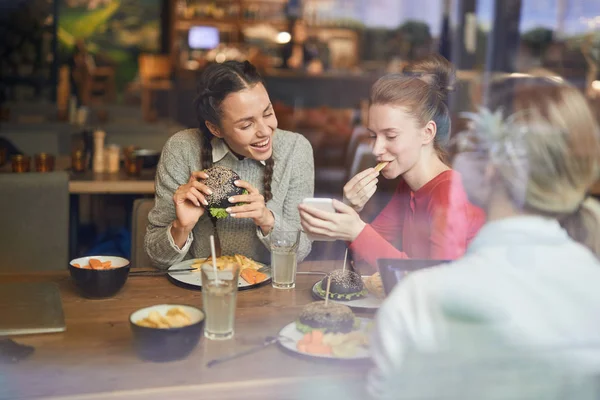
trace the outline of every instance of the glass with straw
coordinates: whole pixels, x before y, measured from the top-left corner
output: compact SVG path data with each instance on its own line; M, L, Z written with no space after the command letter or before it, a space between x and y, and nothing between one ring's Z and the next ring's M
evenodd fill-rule
M211 234L210 241L212 260L212 264L205 263L201 267L203 307L206 318L205 322L204 333L205 337L212 340L224 340L232 338L234 334L234 326L237 292L240 270L240 266L235 263L230 263L217 268L214 238Z

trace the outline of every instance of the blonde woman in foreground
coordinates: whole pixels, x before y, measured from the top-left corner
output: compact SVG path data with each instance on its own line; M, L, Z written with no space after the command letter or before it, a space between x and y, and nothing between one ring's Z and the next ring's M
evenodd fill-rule
M406 388L408 369L416 374L413 355L420 354L425 358L444 353L474 358L493 352L497 354L542 354L556 360L570 371L597 371L600 364L600 289L599 234L600 208L597 202L586 194L599 176L600 147L598 126L583 96L573 87L544 78L527 77L496 82L490 90L494 99L491 109L471 116L472 129L461 137L460 151L453 165L463 176L465 189L471 201L486 210L487 221L468 248L463 258L450 264L410 274L395 288L378 312L372 347L376 367L369 377L369 388L374 397L395 398ZM428 377L442 379L442 372L430 365ZM430 391L435 390L435 383L429 382L421 387ZM481 385L470 378L460 384ZM420 363L422 373L426 373L428 367ZM446 373L457 367L458 359Z

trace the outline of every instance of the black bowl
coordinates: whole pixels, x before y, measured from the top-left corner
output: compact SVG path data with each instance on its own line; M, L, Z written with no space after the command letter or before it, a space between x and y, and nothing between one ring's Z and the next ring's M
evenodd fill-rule
M142 159L142 168L155 168L159 161L160 156L160 152L155 150L147 149L134 150L133 154L137 157Z
M204 313L199 309L191 306L174 304L161 304L140 309L132 313L129 319L134 338L133 343L136 352L141 359L156 362L164 362L180 360L188 356L196 346L203 335L204 319ZM154 328L137 325L136 322L147 317L151 311L156 311L164 316L168 310L174 307L180 307L184 309L192 319L192 324L183 327L175 328Z
M130 264L128 260L120 257L106 256L90 256L75 259L70 262L69 267L70 274L80 292L84 297L91 298L106 298L111 297L118 293L122 288L127 280L130 268ZM97 259L103 262L107 261L111 261L113 267L109 269L103 270L85 269L76 267L72 264L78 264L82 266L88 265L91 258Z

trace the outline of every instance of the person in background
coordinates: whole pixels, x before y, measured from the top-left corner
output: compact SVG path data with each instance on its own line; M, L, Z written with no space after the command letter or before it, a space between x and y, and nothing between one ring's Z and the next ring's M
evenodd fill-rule
M372 353L376 366L369 379L370 391L377 396L391 395L391 389L402 375L402 368L413 369L408 360L416 353L426 357L451 352L456 355L467 352L475 359L503 353L541 355L575 373L597 372L600 365L598 334L600 330L600 292L596 284L600 281L600 204L586 193L598 179L600 171L600 145L599 128L585 99L576 88L548 78L529 77L504 79L490 87L493 98L490 109L471 115L471 130L459 137L459 152L453 166L463 174L465 189L470 199L487 211L487 221L468 248L464 257L449 264L411 273L398 283L378 312L372 342Z
M157 168L155 205L149 215L149 223L145 239L146 252L158 267L167 267L188 258L203 258L210 255L209 237L214 234L218 235L222 254L229 255L239 253L264 263L270 261L269 236L272 229L300 230L297 206L304 197L312 197L314 190L314 164L312 148L309 142L299 134L277 129L277 120L261 77L250 62L227 61L221 64L211 64L200 74L198 95L195 105L199 123L198 129L189 129L176 133L166 142ZM212 192L203 182L207 175L201 171L214 165L226 166L237 172L242 179L234 184L249 191L247 195L234 196L232 202L242 204L228 209L229 217L213 223L203 206L207 202L204 196ZM311 242L302 234L298 250L298 261L302 260L310 251Z
M358 214L377 189L379 173L373 167L361 172L344 185L344 203L334 200L335 213L327 213L304 205L300 206L302 226L307 232L347 241L355 259L359 258L376 268L377 258L456 259L463 254L468 244L484 222L484 212L469 202L462 186L460 174L452 170L445 161L446 155L443 147L450 133L450 114L445 102L453 73L452 65L438 54L414 64L405 74L392 74L379 79L372 88L367 126L373 141L373 153L379 162L389 163L380 172L385 179L402 178L391 200L370 225L365 223Z
M69 56L67 63L70 69L70 81L71 95L75 96L78 106L82 105L85 101L84 94L87 90L88 81L91 70L95 67L95 61L93 57L89 52L86 44L83 39L77 39L73 48L72 52Z
M289 32L291 36L291 40L282 49L283 68L298 70L303 70L311 74L321 74L324 70L324 65L320 57L318 44L309 41L306 23L301 19L291 19L289 25Z

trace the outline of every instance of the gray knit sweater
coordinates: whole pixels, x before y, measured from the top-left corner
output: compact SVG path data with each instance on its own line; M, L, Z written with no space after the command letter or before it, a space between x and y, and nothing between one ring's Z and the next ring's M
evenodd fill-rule
M207 212L202 216L191 232L183 248L177 247L169 230L176 217L173 195L179 186L187 183L192 172L201 170L200 132L196 129L187 129L177 133L170 138L165 145L157 168L155 205L149 215L149 223L145 238L145 247L150 258L158 267L166 268L185 259L207 257L210 253L209 236L214 233L214 228ZM274 169L272 183L273 198L266 204L275 217L275 229L301 229L297 207L304 197L312 197L314 192L314 162L312 148L309 142L300 134L276 129L273 139ZM264 263L270 263L269 237L263 235L251 219L226 218L218 221L216 227L220 240L222 255L242 254ZM247 181L263 193L264 163L250 159L239 160L228 148L222 140L214 138L212 142L214 164L231 168L239 174L242 180ZM298 250L298 261L304 259L310 251L311 243L303 233Z

